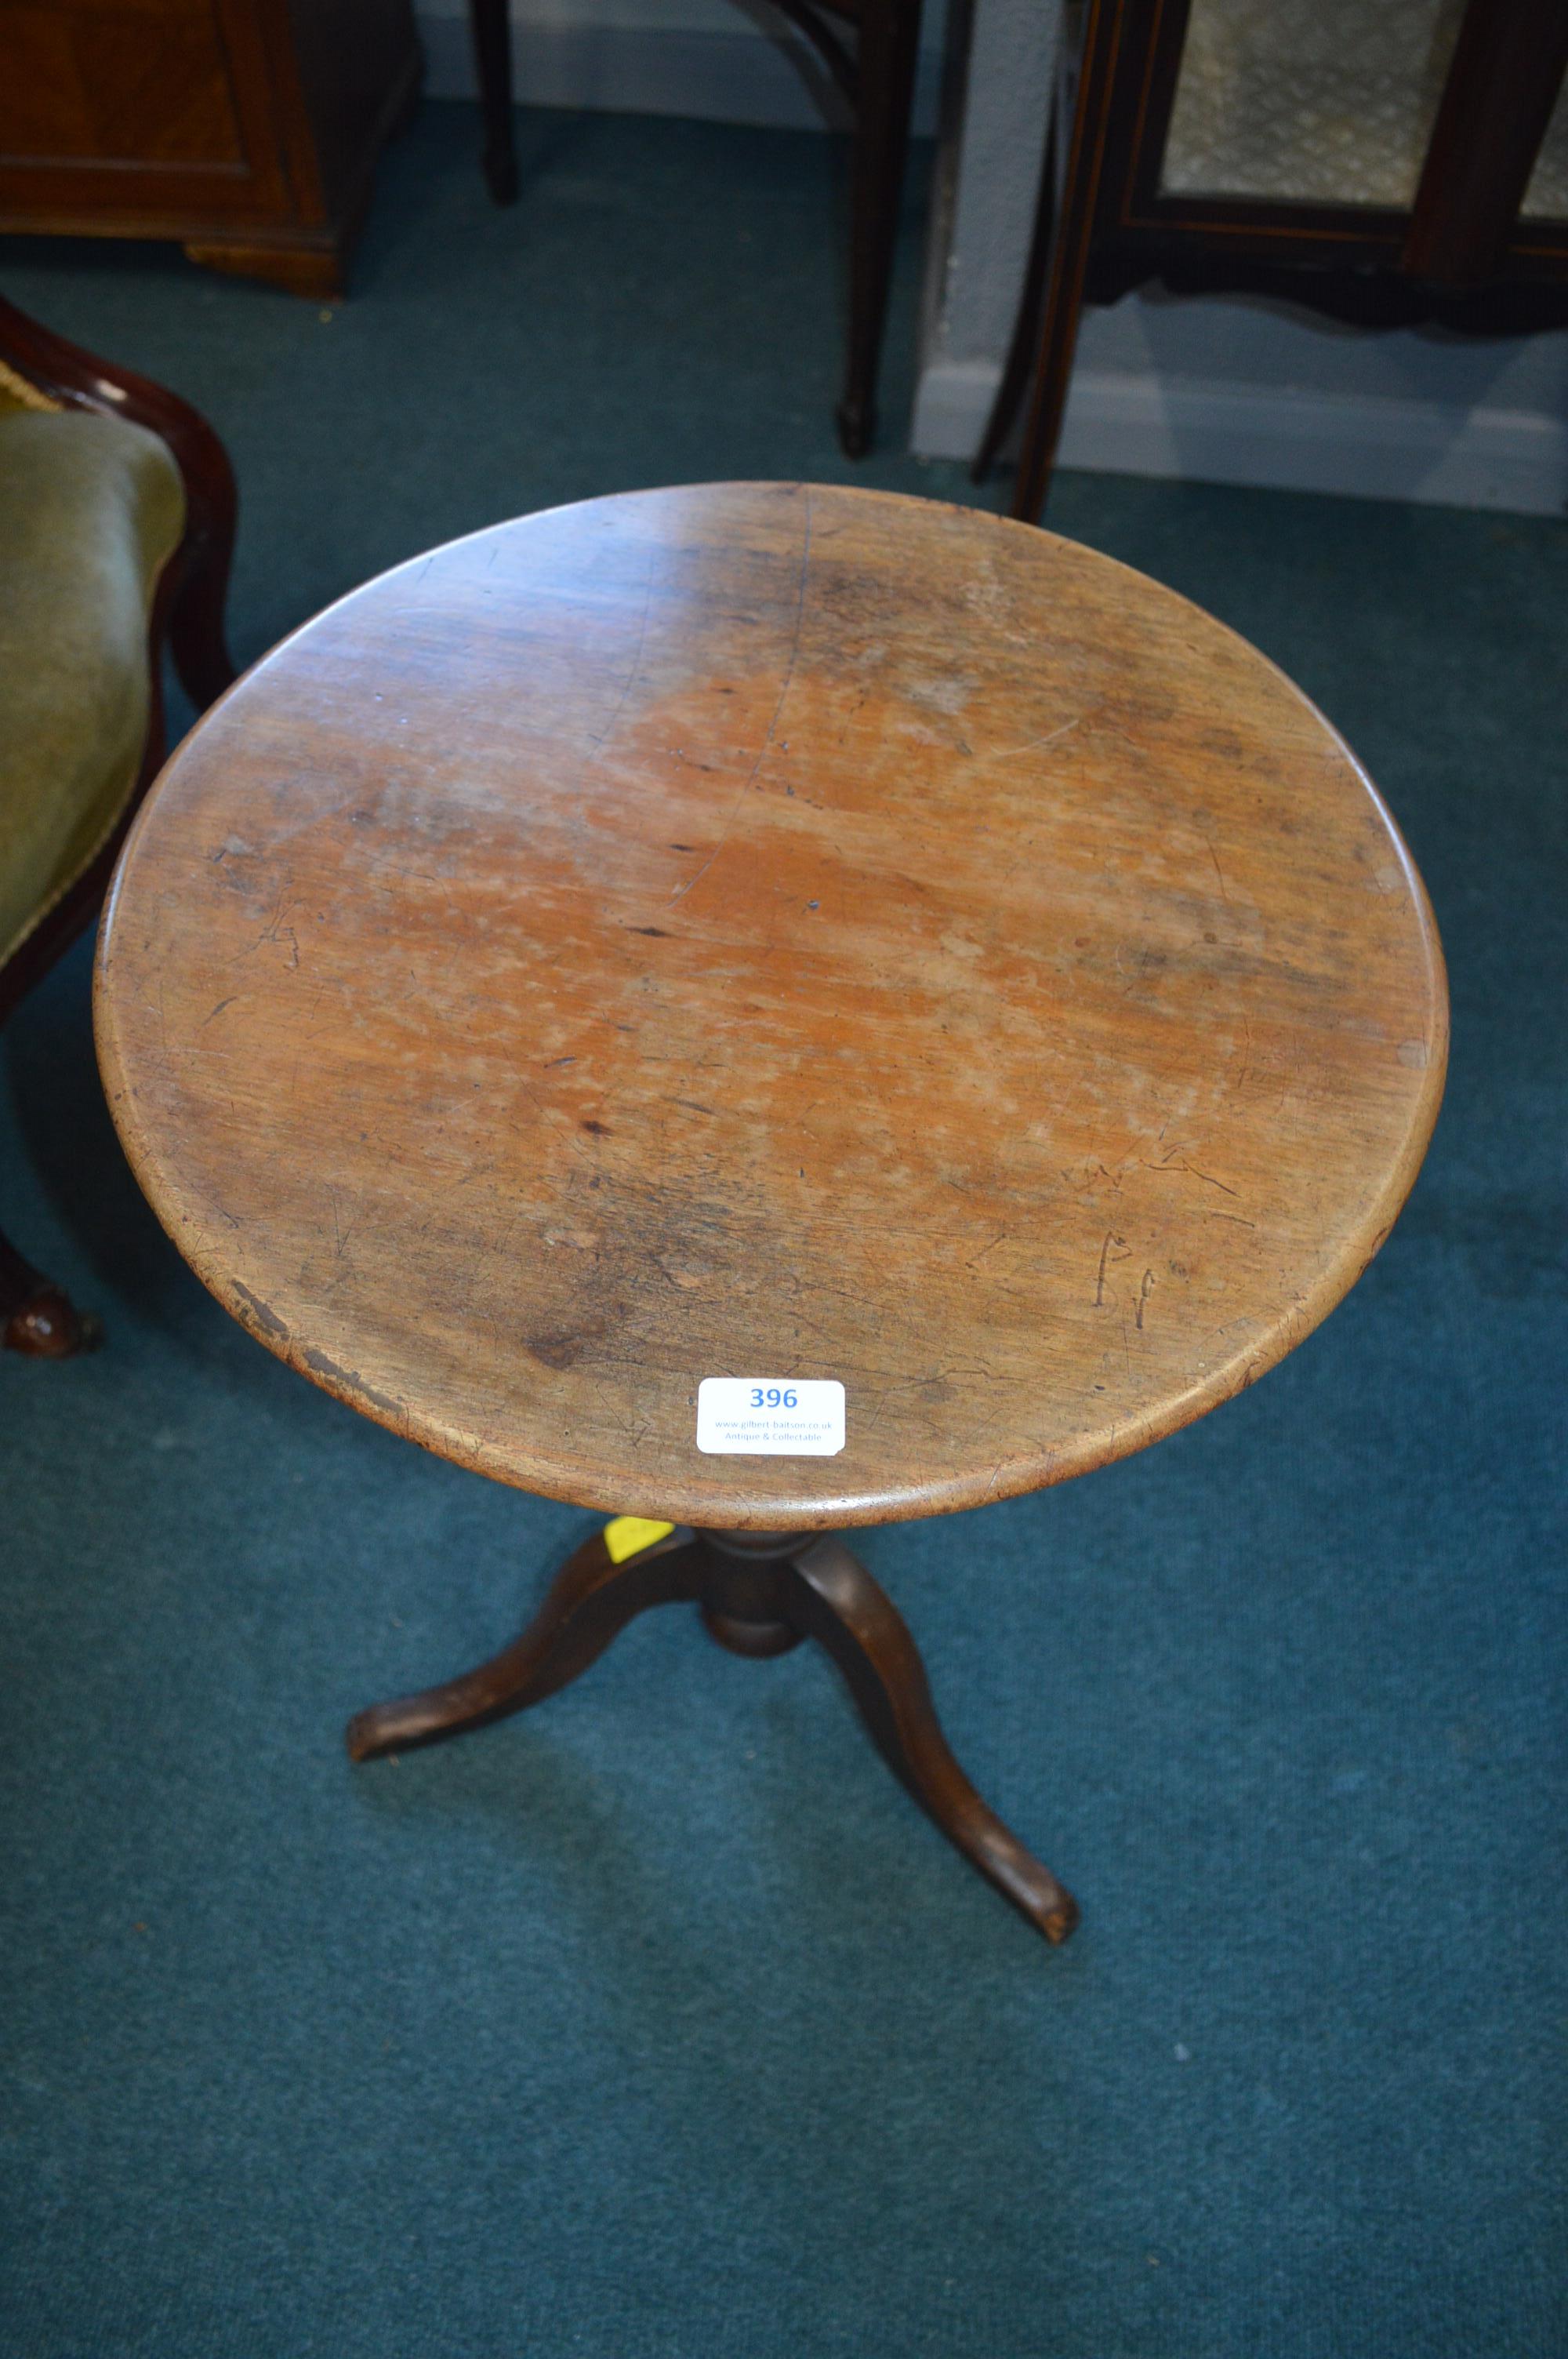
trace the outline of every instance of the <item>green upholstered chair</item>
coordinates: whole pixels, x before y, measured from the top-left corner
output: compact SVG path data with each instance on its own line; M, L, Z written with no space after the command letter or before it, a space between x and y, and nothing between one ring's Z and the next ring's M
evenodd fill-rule
M131 818L163 756L161 674L166 645L193 701L208 704L232 678L222 619L236 512L232 473L221 442L199 414L165 389L71 346L0 299L0 1022L94 916ZM96 1326L0 1234L0 1342L34 1356L63 1356L96 1340Z

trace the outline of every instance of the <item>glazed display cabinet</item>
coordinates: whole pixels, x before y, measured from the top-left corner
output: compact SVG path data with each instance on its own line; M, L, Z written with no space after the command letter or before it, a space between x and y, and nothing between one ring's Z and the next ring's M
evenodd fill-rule
M1059 435L1081 310L1155 280L1175 294L1247 293L1287 299L1357 325L1431 323L1468 335L1519 333L1568 321L1568 0L1072 0L1067 21L1033 245L1012 351L977 470L995 457L1021 405L1027 415L1012 513L1038 517Z

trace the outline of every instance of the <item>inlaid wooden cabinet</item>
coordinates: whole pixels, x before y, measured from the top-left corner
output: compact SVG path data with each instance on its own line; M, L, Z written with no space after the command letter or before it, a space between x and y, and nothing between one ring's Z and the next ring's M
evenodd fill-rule
M347 251L368 200L376 154L416 95L421 61L409 0L0 0L0 231L177 239L194 259L319 297L341 293Z

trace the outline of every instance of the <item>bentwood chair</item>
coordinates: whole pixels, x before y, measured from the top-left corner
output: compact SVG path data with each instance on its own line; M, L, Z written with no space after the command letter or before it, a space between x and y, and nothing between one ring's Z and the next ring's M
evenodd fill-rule
M846 454L859 458L871 448L876 426L875 395L907 152L920 21L920 0L773 0L780 12L811 41L853 113L853 139L849 313L844 389L835 415ZM514 136L512 60L507 0L470 0L484 127L483 169L494 201L508 204L519 194ZM856 35L852 49L841 36L847 27Z

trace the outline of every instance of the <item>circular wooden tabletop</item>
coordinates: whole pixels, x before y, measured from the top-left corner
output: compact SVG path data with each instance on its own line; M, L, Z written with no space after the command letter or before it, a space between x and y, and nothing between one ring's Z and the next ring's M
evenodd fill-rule
M1256 650L1178 595L1079 545L973 510L841 488L732 484L608 498L503 525L400 567L323 614L254 668L185 742L152 794L127 848L101 939L97 1022L109 1098L137 1175L169 1232L218 1299L276 1353L358 1409L470 1468L583 1506L706 1526L785 1529L871 1522L972 1506L1068 1476L1138 1449L1231 1396L1297 1343L1348 1289L1395 1220L1435 1120L1447 1048L1442 953L1419 875L1365 774L1314 707ZM837 1456L704 1454L695 1441L697 1386L706 1377L842 1382L847 1438Z

